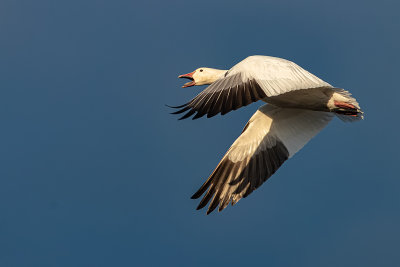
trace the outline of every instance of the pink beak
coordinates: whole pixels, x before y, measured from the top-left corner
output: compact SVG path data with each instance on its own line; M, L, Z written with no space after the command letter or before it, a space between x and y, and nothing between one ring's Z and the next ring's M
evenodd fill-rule
M193 78L193 74L196 72L194 70L193 72L177 76L179 77L177 78L186 78L191 80L190 82L186 83L181 87L183 88L193 86L195 85L195 82Z

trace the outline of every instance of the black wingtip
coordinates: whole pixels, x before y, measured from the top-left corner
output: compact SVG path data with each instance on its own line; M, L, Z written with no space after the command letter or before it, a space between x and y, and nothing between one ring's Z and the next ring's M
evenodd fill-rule
M177 106L172 106L165 104L166 107L167 105L167 107L176 109L185 107L187 104L190 104L188 103L185 104Z
M218 200L215 205L215 203L211 203L207 211L207 215L214 211L216 208L216 206L217 208L219 204Z
M199 210L205 207L207 204L209 200L210 199L203 198L197 207L196 210Z
M195 120L200 118L204 116L206 114L200 113L202 112L197 112L195 116L191 118L193 119L191 120Z
M196 111L192 109L193 110L188 111L185 115L178 119L178 120L182 120L187 118L193 115Z
M209 113L207 114L207 118L210 118L216 116L218 113L215 114Z
M191 197L191 199L197 199L203 194L201 194L198 192L194 193Z
M177 111L170 113L175 115L177 114L180 114L190 109L190 107L185 107L181 109L180 109Z

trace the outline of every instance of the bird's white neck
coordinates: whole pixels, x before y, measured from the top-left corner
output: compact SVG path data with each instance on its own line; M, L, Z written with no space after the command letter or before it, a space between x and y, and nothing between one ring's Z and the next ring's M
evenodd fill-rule
M209 69L210 73L209 79L211 82L209 83L212 83L219 79L223 77L227 71L228 70L213 69Z
M210 68L198 68L193 75L193 78L196 83L196 85L203 85L210 84L214 82L224 76L227 71L228 70L222 70Z

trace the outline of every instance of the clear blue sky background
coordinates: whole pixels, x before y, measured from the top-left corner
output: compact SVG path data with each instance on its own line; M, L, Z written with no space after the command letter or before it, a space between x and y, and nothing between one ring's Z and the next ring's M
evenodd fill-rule
M399 2L394 0L366 1L252 1L121 1L77 0L69 1L21 1L1 0L0 9L0 266L250 266L400 266L400 228L399 121L398 117L400 42ZM348 89L356 96L365 112L366 120L348 125L336 119L259 189L233 207L206 217L205 211L195 211L198 202L189 198L208 176L261 102L234 112L209 119L178 121L163 104L183 104L203 88L179 88L184 83L176 77L202 66L229 68L247 56L256 54L276 56L292 60L335 86Z

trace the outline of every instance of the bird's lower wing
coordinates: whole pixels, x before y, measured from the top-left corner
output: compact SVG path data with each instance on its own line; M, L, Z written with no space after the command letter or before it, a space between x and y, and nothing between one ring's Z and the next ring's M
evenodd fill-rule
M256 189L271 176L285 161L296 153L300 149L314 136L327 125L333 116L331 113L296 109L288 109L276 107L272 105L264 105L254 114L246 125L242 133L232 145L208 179L192 197L196 199L205 194L197 209L203 208L212 200L206 213L208 214L214 210L219 206L219 211L223 210L231 202L233 206L237 201L247 196Z
M223 115L231 111L250 104L266 97L267 96L255 79L243 80L241 73L231 75L222 78L214 82L190 101L184 105L173 107L171 108L178 108L179 110L171 114L180 114L186 112L180 119L185 119L193 115L193 119L201 118L205 115L209 118L221 113Z

